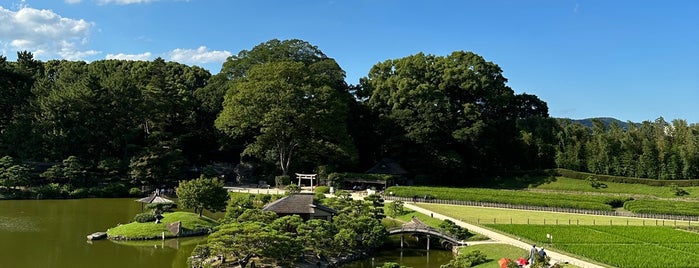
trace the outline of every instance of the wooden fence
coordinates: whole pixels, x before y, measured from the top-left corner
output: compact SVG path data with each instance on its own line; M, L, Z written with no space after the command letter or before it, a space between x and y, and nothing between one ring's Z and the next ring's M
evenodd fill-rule
M591 215L627 217L648 219L667 220L676 221L695 222L699 225L699 217L693 216L672 215L664 214L625 213L620 213L616 211L591 210L567 208L520 205L499 203L469 201L432 199L389 196L385 195L384 200L399 200L405 202L418 202L423 203L446 204L454 205L475 206L497 208L539 211L569 213Z

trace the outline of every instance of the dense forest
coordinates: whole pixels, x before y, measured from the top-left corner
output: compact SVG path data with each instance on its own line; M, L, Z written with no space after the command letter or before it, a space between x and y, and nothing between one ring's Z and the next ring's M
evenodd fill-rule
M516 93L509 87L500 67L471 52L456 51L446 56L418 54L377 63L357 85L346 85L345 73L339 65L315 46L301 40L271 40L229 58L216 76L201 68L157 59L150 61L103 60L91 62L56 60L38 61L28 52L18 52L15 63L0 57L0 185L10 188L57 183L75 188L117 183L132 185L173 185L179 180L197 177L201 173L226 179L255 181L293 173L362 172L383 158L391 158L409 170L418 182L430 184L463 185L500 174L559 167L595 173L663 179L697 178L699 174L699 127L680 120L667 123L663 119L620 127L617 123L608 126L598 121L591 127L549 117L547 104L534 95Z

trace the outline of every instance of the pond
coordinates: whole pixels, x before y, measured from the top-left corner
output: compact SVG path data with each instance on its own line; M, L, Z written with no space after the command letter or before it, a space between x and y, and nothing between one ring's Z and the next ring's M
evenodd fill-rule
M163 240L122 242L107 240L88 242L86 236L94 232L103 231L120 223L129 223L135 215L141 212L141 204L130 198L119 199L34 200L10 200L0 201L0 267L26 268L33 267L51 267L55 268L80 267L118 268L133 267L165 268L186 267L187 258L196 245L205 242L205 237ZM399 249L399 237L392 237L392 249L379 251L374 257L342 266L344 268L373 268L387 262L397 262L403 265L416 268L434 268L446 263L453 257L451 251L441 250L428 251L423 248Z
M161 241L144 241L123 243L106 240L87 242L86 235L112 227L118 223L128 223L141 209L141 205L133 199L88 199L66 200L14 200L0 201L0 267L13 267L17 268L30 267L96 267L105 268L144 267L156 268L185 267L187 258L197 243L205 243L205 238L192 238Z

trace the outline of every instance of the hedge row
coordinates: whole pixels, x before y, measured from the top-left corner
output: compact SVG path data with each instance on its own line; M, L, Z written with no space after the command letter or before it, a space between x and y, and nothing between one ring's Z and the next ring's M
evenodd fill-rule
M632 200L624 203L624 209L635 213L656 214L680 215L685 216L699 216L699 202L674 201L668 200Z
M599 181L612 182L618 183L639 184L643 184L651 186L670 186L672 183L680 187L699 186L699 180L664 180L650 179L638 178L604 175L582 172L564 169L556 169L558 175L569 178L576 179L584 180L591 176L593 178Z
M387 181L395 177L393 175L383 174L376 174L354 173L332 173L327 177L331 181L337 181L347 179L353 179L372 180L376 180Z
M620 202L619 197L610 197L598 195L554 193L542 193L525 191L509 190L502 190L478 188L462 188L428 187L393 186L388 188L384 192L391 195L410 198L410 197L423 198L427 197L436 199L498 203L505 204L551 207L608 211L612 210L612 204L619 206L624 200Z

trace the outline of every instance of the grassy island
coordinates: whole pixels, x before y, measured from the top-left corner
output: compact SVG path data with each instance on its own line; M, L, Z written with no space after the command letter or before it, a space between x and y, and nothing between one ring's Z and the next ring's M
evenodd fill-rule
M181 222L183 236L187 236L205 234L209 233L214 227L220 224L216 221L206 217L199 217L197 214L189 212L173 212L163 214L160 223L148 222L144 223L134 222L127 224L117 226L106 231L110 239L133 240L158 239L162 238L163 231L166 238L178 237L167 229L167 225L176 222Z

